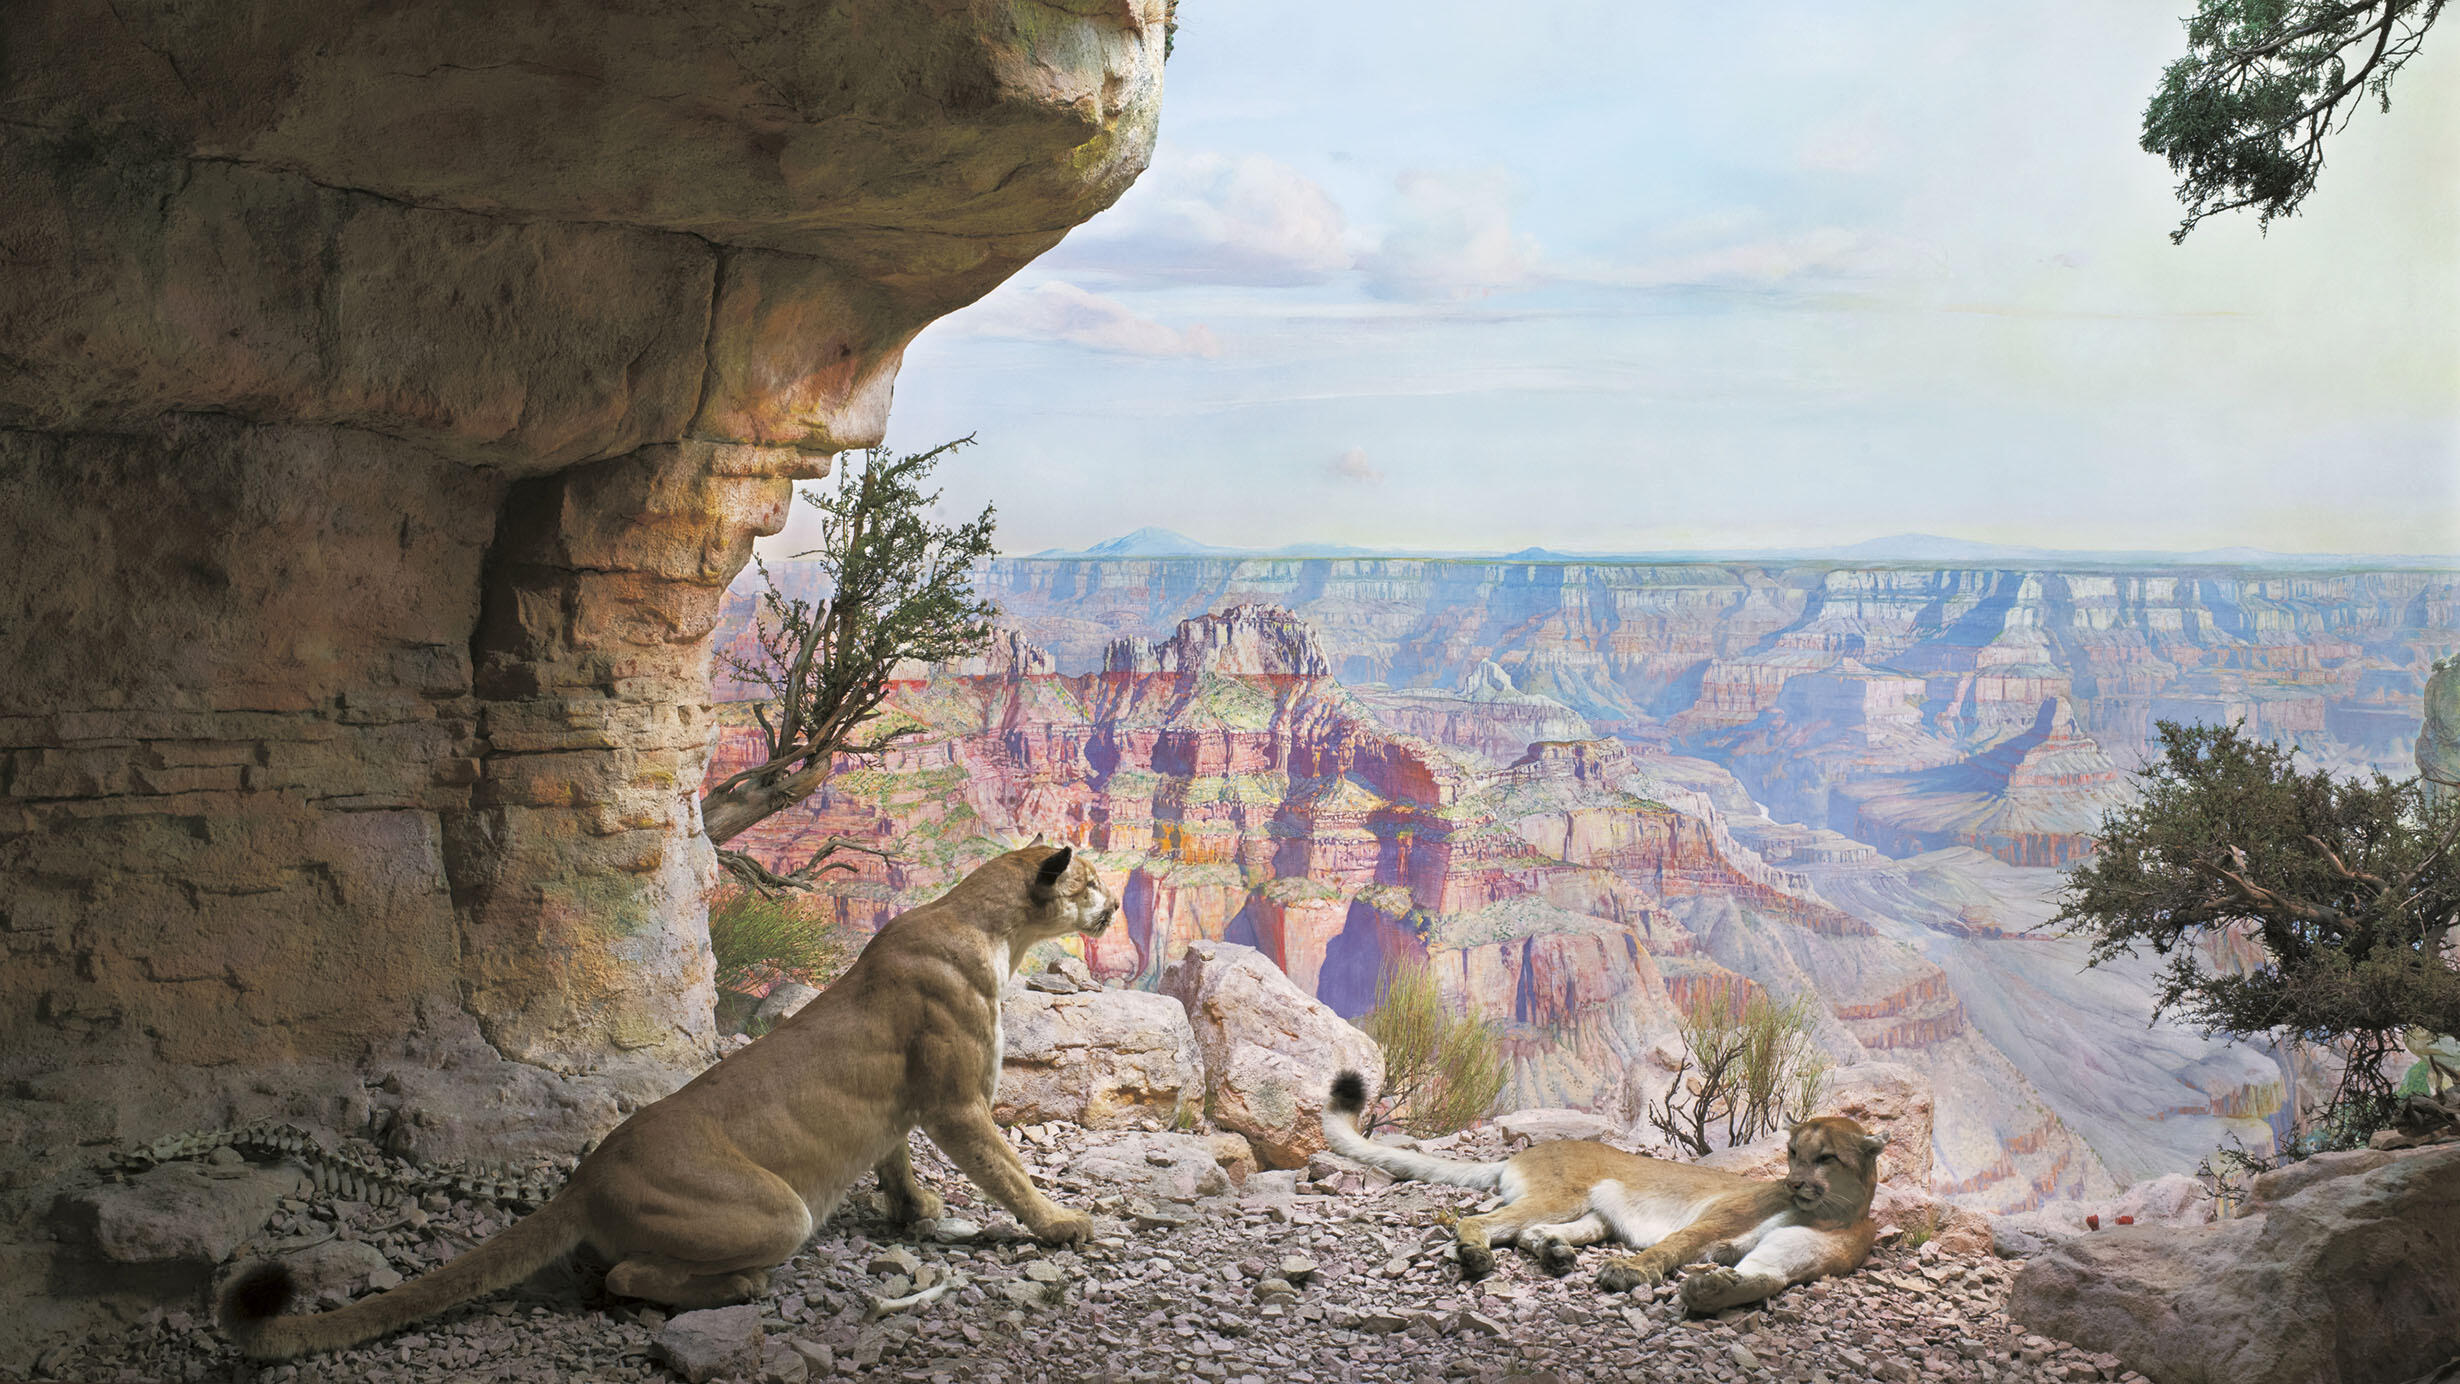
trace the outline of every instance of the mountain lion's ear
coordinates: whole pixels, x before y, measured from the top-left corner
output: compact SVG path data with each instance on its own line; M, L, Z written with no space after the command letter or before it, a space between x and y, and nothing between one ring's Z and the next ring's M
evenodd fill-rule
M1888 1137L1885 1133L1865 1134L1860 1141L1860 1146L1865 1153L1876 1155L1888 1144Z
M1026 844L1026 848L1030 848L1044 844L1045 835L1042 831L1037 831L1031 840Z
M1071 864L1073 856L1072 847L1062 846L1052 855L1046 858L1036 872L1031 895L1035 902L1044 902L1053 896L1059 881Z

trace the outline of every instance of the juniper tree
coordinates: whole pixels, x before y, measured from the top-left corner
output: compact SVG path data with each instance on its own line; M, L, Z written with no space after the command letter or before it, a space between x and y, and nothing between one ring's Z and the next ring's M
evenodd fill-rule
M2323 143L2370 100L2388 112L2390 84L2418 48L2444 0L2202 0L2187 23L2188 55L2169 64L2144 116L2142 148L2165 157L2181 178L2177 193L2188 214L2171 239L2181 241L2204 217L2253 206L2262 225L2295 212L2323 169Z
M2336 779L2326 771L2299 772L2286 748L2247 736L2241 727L2184 726L2158 722L2159 756L2138 772L2139 800L2104 817L2095 854L2069 872L2055 925L2091 940L2091 965L2147 949L2164 960L2154 1015L2173 1014L2211 1034L2296 1040L2330 1048L2345 1062L2337 1089L2305 1134L2324 1144L2359 1142L2386 1120L2396 1101L2383 1067L2411 1025L2439 1033L2460 1032L2460 956L2452 931L2460 919L2460 873L2452 865L2460 802L2428 803L2418 780Z
M874 756L919 727L872 728L882 713L899 662L940 662L982 650L988 640L996 608L972 589L976 569L993 551L994 509L987 504L973 521L946 526L929 518L941 495L921 489L941 457L974 440L970 436L904 457L876 447L840 467L832 488L803 488L799 498L821 514L821 546L792 556L814 559L827 593L816 598L788 597L763 563L754 656L720 655L736 676L768 694L752 710L761 734L762 760L714 784L701 799L704 831L718 847L765 818L803 801L827 780L840 756ZM739 852L720 849L721 862L744 882L763 891L806 883L835 849L868 849L857 843L833 838L812 858L779 874Z

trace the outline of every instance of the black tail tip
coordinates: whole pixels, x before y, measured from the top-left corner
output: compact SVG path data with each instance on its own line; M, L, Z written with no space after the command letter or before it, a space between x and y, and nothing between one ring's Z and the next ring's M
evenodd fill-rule
M1337 1113L1354 1117L1364 1111L1367 1101L1367 1090L1362 1076L1354 1070L1344 1070L1338 1073L1331 1084L1328 1101L1330 1108Z
M244 1270L227 1285L222 1296L220 1316L226 1325L244 1325L257 1323L279 1316L291 1305L296 1293L296 1285L290 1267L277 1263L263 1263Z

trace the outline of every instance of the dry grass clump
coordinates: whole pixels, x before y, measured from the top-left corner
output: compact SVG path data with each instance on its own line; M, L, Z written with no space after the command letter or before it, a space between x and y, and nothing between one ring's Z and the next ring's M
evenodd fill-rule
M1697 1158L1716 1148L1746 1144L1814 1114L1825 1084L1829 1061L1812 1039L1808 996L1780 1003L1754 987L1746 1000L1727 990L1705 995L1686 1008L1677 1028L1686 1051L1666 1100L1649 1108L1650 1123ZM1722 1144L1711 1127L1722 1124Z
M1393 1126L1414 1137L1435 1137L1453 1132L1491 1114L1507 1075L1498 1035L1492 1024L1472 1016L1452 1013L1444 1002L1437 979L1424 960L1406 959L1388 964L1379 981L1378 1003L1359 1025L1382 1047L1386 1065L1379 1095L1362 1117L1363 1133Z

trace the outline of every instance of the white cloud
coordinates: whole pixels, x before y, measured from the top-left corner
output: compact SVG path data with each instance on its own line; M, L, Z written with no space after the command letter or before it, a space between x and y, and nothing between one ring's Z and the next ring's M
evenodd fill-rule
M1500 170L1445 173L1411 170L1396 179L1403 203L1398 219L1375 252L1360 259L1371 292L1383 297L1415 299L1466 298L1535 284L1542 258L1536 239L1512 228L1508 177Z
M1326 464L1326 474L1335 481L1356 484L1379 484L1385 479L1384 472L1372 465L1364 448L1351 447Z
M1351 266L1342 211L1322 187L1286 163L1260 155L1179 154L1166 149L1118 207L1063 244L1047 262L1091 270L1122 281L1288 286L1318 283Z
M1179 329L1140 315L1116 301L1054 279L1030 285L1010 284L956 318L978 335L1058 341L1109 353L1150 357L1212 357L1221 354L1218 339L1203 323Z
M1571 273L1570 277L1628 287L1667 287L1681 285L1762 287L1818 281L1902 278L1925 273L1936 257L1923 245L1878 233L1828 226L1789 233L1743 238L1629 263Z

